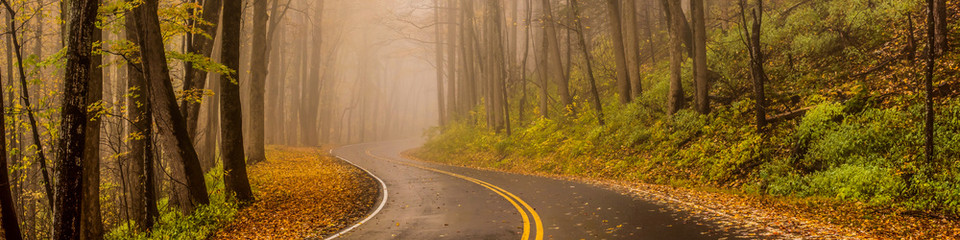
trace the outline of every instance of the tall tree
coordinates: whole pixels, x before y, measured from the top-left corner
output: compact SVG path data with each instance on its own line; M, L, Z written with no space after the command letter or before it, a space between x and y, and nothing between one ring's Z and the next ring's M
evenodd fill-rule
M640 47L639 43L636 4L633 0L621 1L621 11L622 27L624 35L624 42L626 54L626 62L628 66L628 71L630 75L633 98L639 98L642 93L642 89L640 71Z
M622 28L620 13L620 4L619 0L606 0L606 9L612 25L610 29L612 36L616 67L619 99L621 104L625 104L631 102L632 90L630 86L632 79L631 73L629 72L626 57L627 52L624 46L624 38ZM580 35L583 35L582 29L578 29ZM578 20L578 24L582 25Z
M444 104L445 100L444 93L444 86L443 82L444 76L443 55L444 57L442 38L440 10L441 8L439 0L433 0L435 21L434 27L435 33L435 56L437 91L437 97L439 120L440 125L446 125L447 121L446 110L447 110Z
M265 151L265 95L267 87L266 79L270 71L272 52L271 44L274 40L281 21L286 13L292 0L287 0L281 12L280 0L273 1L270 8L272 12L267 16L266 0L254 0L254 33L253 38L250 70L251 74L250 83L250 103L248 133L249 141L245 141L246 145L246 155L248 159L248 164L258 163L266 160ZM274 85L281 79L272 79L270 85Z
M91 62L90 76L88 84L87 108L87 112L93 116L88 116L88 122L86 128L85 144L83 166L83 184L81 225L82 239L102 239L104 230L100 212L100 155L101 119L100 112L103 105L99 103L103 97L103 83L104 75L101 55L91 55ZM92 42L99 43L102 39L103 29L97 28L92 36Z
M127 63L127 86L129 90L128 117L132 122L128 136L129 140L129 148L128 161L129 171L128 186L134 188L129 195L131 219L140 231L145 231L151 228L155 220L159 215L157 207L155 176L153 169L154 164L153 137L153 118L147 90L149 88L143 74L141 65L132 61ZM137 24L132 15L128 15L125 24L125 30L126 40L135 43L140 43ZM136 51L126 58L131 59L140 59L140 54Z
M447 20L445 24L447 27L446 62L447 69L445 73L447 74L447 101L445 104L447 108L446 114L449 120L458 117L457 112L458 103L457 102L457 88L460 83L458 83L457 74L457 44L457 12L456 10L458 1L443 1L447 3L446 7L447 11L445 11Z
M575 21L576 25L576 31L578 34L578 39L580 47L583 53L585 63L587 70L587 78L591 86L592 98L599 125L605 125L602 107L602 104L599 97L599 93L594 75L593 67L590 58L589 49L586 43L586 38L584 35L585 28L579 19ZM580 17L580 7L577 0L572 0L571 4L575 16ZM625 92L622 91L625 89L621 89L621 94L626 94L629 99L630 91L629 85L627 87ZM623 97L621 97L621 101L623 101ZM618 35L614 38L620 37ZM629 102L628 98L627 102Z
M264 142L264 103L265 83L267 75L267 70L270 55L268 54L267 24L270 17L267 13L268 4L266 0L253 0L253 17L252 42L250 58L250 87L249 102L250 100L249 121L247 131L249 139L245 139L247 163L252 164L265 161Z
M747 26L748 21L747 19L746 0L740 0L742 28L743 29L750 58L750 66L754 92L757 130L758 133L763 133L766 123L766 100L765 96L764 85L767 80L763 65L764 63L764 57L760 43L760 36L763 6L763 0L757 0L755 8L751 10L752 21L751 30Z
M525 16L523 28L524 32L522 53L522 58L520 66L521 71L520 78L521 90L522 94L518 104L518 121L521 126L525 121L524 114L525 116L525 107L527 100L527 79L528 61L530 49L531 33L531 25L532 11L531 0L525 0L524 4L525 10Z
M137 34L140 41L141 66L146 80L150 105L159 135L165 148L164 153L169 154L172 161L180 165L174 169L176 177L185 179L188 197L181 197L180 204L181 211L190 212L196 204L209 204L209 196L206 190L203 174L196 151L187 130L186 122L179 110L173 91L172 83L165 55L158 14L158 0L144 0L143 4L134 9L138 29Z
M708 95L709 93L708 72L706 54L706 39L704 9L704 0L690 0L690 5L693 28L693 54L695 97L695 109L702 114L706 114L710 112Z
M933 95L934 88L933 83L936 56L937 36L937 26L935 22L937 2L941 0L927 0L928 15L927 19L928 35L927 59L925 73L925 79L924 83L926 92L925 100L925 127L924 131L925 137L925 149L927 164L934 164L935 157L934 140L934 123L935 115Z
M221 10L221 0L203 0L201 15L202 20L209 24L197 24L197 26L202 32L193 33L189 37L189 44L187 47L187 52L206 57L211 57L219 19ZM197 136L197 127L200 108L201 104L195 100L200 97L198 90L205 88L207 72L198 70L193 67L193 63L189 61L185 61L183 86L184 92L190 94L191 97L183 99L180 105L180 110L187 123L188 135L192 137Z
M64 73L62 119L55 171L57 182L57 196L54 207L54 231L53 238L61 240L79 239L81 235L81 200L83 189L83 165L84 150L86 146L85 135L85 129L88 121L87 102L88 89L91 76L93 35L96 29L95 23L99 5L97 0L74 0L69 2L70 12L66 21L71 23L68 29L65 74Z
M666 6L665 10L667 22L670 26L670 39L669 43L670 61L670 82L668 96L668 107L667 112L671 115L684 108L686 102L683 90L681 78L681 65L683 61L682 43L683 35L686 30L683 25L686 21L683 17L682 10L679 1L663 0Z
M233 194L241 203L246 203L254 200L247 176L243 149L242 122L242 113L239 92L239 73L241 44L240 46L241 32L240 26L242 19L241 15L242 9L242 1L223 1L223 17L222 28L223 46L221 50L221 61L227 67L234 70L226 76L221 78L220 85L221 91L220 95L221 107L221 142L220 146L225 174L225 185L229 193Z
M317 8L316 23L311 24L314 28L313 30L314 40L311 47L312 49L309 56L313 60L308 70L307 78L302 79L301 96L303 102L300 106L300 120L302 145L315 146L319 144L318 140L317 121L318 109L315 103L319 102L320 96L320 89L322 80L321 69L323 58L323 34L321 27L323 20L324 0L319 0Z
M573 99L569 91L569 77L564 73L561 58L561 53L558 41L559 36L554 28L558 24L553 15L550 0L541 0L543 13L545 20L545 37L547 40L547 51L544 55L548 56L553 55L552 57L547 57L547 61L550 67L547 71L548 75L551 72L561 73L557 80L558 86L557 86L561 101L564 107L566 108L572 105Z
M948 39L948 6L946 0L934 0L933 5L929 12L933 14L932 18L932 22L934 26L934 40L933 45L935 50L935 54L941 55L945 52L950 50Z
M21 100L26 108L27 117L31 127L31 136L37 148L37 158L44 183L43 183L48 203L51 207L55 205L52 183L47 170L47 159L44 153L39 132L38 122L31 104L29 91L26 77L26 73L24 69L24 60L22 54L20 42L18 35L19 29L18 28L19 24L14 16L16 16L16 12L8 0L0 0L9 15L9 30L10 38L9 40L12 44L16 59L21 92ZM68 17L64 19L70 20L72 18Z
M460 23L462 24L461 31L461 42L460 46L462 54L462 61L464 74L461 79L460 92L461 99L460 103L462 107L461 111L467 112L478 103L478 99L477 74L478 70L477 61L478 57L476 36L474 23L475 19L474 6L474 1L470 0L461 0L461 18Z
M10 179L8 175L7 154L7 147L5 126L6 126L5 117L0 117L0 224L2 227L4 233L5 239L12 240L18 240L22 239L21 231L12 195L11 188ZM0 94L0 106L3 102L3 94Z

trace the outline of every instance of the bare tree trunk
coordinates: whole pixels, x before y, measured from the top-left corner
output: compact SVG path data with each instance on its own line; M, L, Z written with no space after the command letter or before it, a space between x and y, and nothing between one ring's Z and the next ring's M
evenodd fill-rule
M449 121L457 118L458 116L457 108L458 104L457 99L457 88L460 83L458 81L456 68L457 64L457 27L457 12L456 10L458 1L444 1L448 3L446 7L449 10L445 11L447 19L447 52L446 50L447 58L447 100L446 105L447 109L446 114Z
M927 163L933 165L938 164L935 160L934 126L935 114L933 94L934 89L933 86L935 64L937 53L935 47L938 43L938 31L940 27L937 25L938 11L946 11L941 9L936 9L938 5L942 0L927 0L928 15L927 20L928 34L927 61L925 71L925 78L924 83L926 92L925 101L925 126L924 130L925 138L925 151ZM943 31L943 37L945 38L945 31ZM946 45L939 46L945 48ZM946 8L941 4L942 8ZM945 20L942 24L945 25Z
M140 40L143 73L148 84L148 95L150 99L151 110L154 115L159 135L164 143L165 153L171 155L167 157L181 166L174 166L174 172L177 178L182 178L186 180L186 186L189 197L181 198L180 207L183 212L187 213L192 212L194 206L198 204L209 204L209 199L197 153L188 134L185 120L179 110L175 99L165 55L158 14L158 0L146 0L138 8L134 10L138 29L137 33Z
M647 53L649 56L648 65L652 66L656 63L657 59L656 54L656 49L659 49L656 45L656 40L653 34L653 29L654 24L652 24L653 20L650 15L654 12L649 9L656 5L651 2L655 0L648 0L644 8L644 26L645 24L644 31L648 42L647 49Z
M301 136L302 144L309 146L315 146L319 144L317 140L317 109L315 104L319 101L320 94L319 91L322 80L322 76L320 72L320 68L323 58L322 54L323 52L322 44L323 36L321 26L318 22L313 30L314 38L314 42L311 44L313 48L311 55L313 59L312 66L309 70L308 78L303 80L304 87L301 95L302 101L300 110L301 128L300 132ZM323 15L324 1L320 0L317 12L317 21L322 23Z
M100 214L100 158L101 116L97 116L102 109L96 107L102 99L103 87L103 81L102 56L100 55L91 55L91 62L90 77L88 81L87 110L89 114L94 114L94 116L88 117L85 140L84 159L82 164L83 172L83 192L82 196L81 239L102 239L104 231ZM102 40L103 30L98 28L95 31L92 37L92 42L96 43Z
M524 2L525 12L524 31L522 57L520 68L521 97L518 104L518 125L522 126L525 121L525 106L527 102L527 80L528 60L530 48L531 34L531 23L532 13L531 0L527 0Z
M622 28L624 32L624 42L626 54L626 60L628 72L630 75L630 84L632 88L631 92L634 99L640 97L642 93L642 86L640 72L640 56L639 51L640 48L637 31L636 3L632 0L624 1L617 0L621 2L621 8L623 24Z
M89 83L91 76L90 69L94 67L91 63L93 36L96 29L95 23L99 5L97 0L73 0L69 2L70 12L66 20L71 23L69 27L68 35L65 73L64 77L62 118L55 173L57 180L57 196L54 207L54 231L53 238L62 240L75 239L80 239L81 233L81 219L83 187L83 165L84 150L86 146L85 131L88 120L88 114L86 110ZM12 12L9 3L5 0L4 4Z
M441 8L439 0L433 0L434 8L435 22L434 26L435 34L435 51L437 94L437 99L439 119L439 125L446 125L447 121L445 102L443 81L444 75L444 66L442 38L441 27L440 8Z
M547 48L548 42L545 30L541 30L539 36L540 38L539 51L534 52L537 57L538 61L537 65L538 77L540 81L540 99L539 104L540 114L542 118L549 118L549 80L548 82L549 75L548 58L549 54Z
M670 64L670 83L668 97L668 114L672 115L684 107L685 103L684 94L682 87L681 76L681 63L683 62L682 51L682 33L684 30L682 22L686 22L682 18L682 11L679 5L679 1L664 0L666 2L666 9L668 18L667 22L670 23L670 55L671 59Z
M133 188L130 194L130 216L140 231L145 231L151 228L155 220L159 215L157 207L155 192L155 178L153 172L154 159L153 144L153 120L150 103L148 96L148 86L141 71L141 65L127 62L127 76L129 93L128 110L128 117L132 122L129 135L138 137L131 137L129 142L130 148L128 157L130 161L130 184ZM136 23L132 17L128 17L125 22L126 38L129 42L139 43L138 30ZM135 59L140 57L139 53L134 52L130 59Z
M930 10L933 14L934 34L934 40L933 44L936 56L940 56L951 49L948 40L948 9L947 0L934 0L932 9Z
M748 49L751 59L751 68L756 108L756 112L757 132L762 134L765 132L766 118L766 103L764 87L767 77L763 68L764 58L760 44L760 36L763 6L761 0L757 0L756 8L751 11L752 17L752 29L748 30L747 26L746 7L746 0L740 0L741 16L744 32L744 36L747 36Z
M621 22L619 0L606 0L607 10L608 15L612 24L611 29L616 66L619 98L621 104L626 104L631 101L632 89L630 86L633 76L631 76L626 58L627 52L624 45L624 39ZM581 40L583 37L583 29L579 29L579 33ZM589 63L589 56L586 56L587 60ZM582 25L579 21L578 24Z
M592 98L597 117L598 122L601 126L605 125L601 100L600 102L599 94L594 76L593 67L590 58L589 50L587 46L584 34L585 29L582 24L582 21L576 21L576 25L580 47L583 53L585 64L586 62L587 74L587 78L591 86ZM572 7L575 16L580 16L579 9L580 7L577 0L571 0ZM629 88L628 86L625 93L621 92L622 94L630 95ZM622 53L623 48L619 48L620 52ZM616 36L613 38L620 38L620 36ZM616 30L620 26L615 26ZM621 96L621 102L623 99Z
M463 79L464 84L461 84L461 95L464 97L462 103L464 108L463 111L468 112L477 105L478 101L477 72L477 59L478 59L475 45L478 44L475 38L474 25L474 2L471 0L463 0L461 3L462 17L461 38L462 42L461 46L463 53L463 61L465 73Z
M250 70L249 115L250 122L246 127L248 138L244 140L247 160L247 164L254 164L265 160L264 145L264 93L266 85L267 67L269 63L269 59L267 33L267 24L268 20L267 9L267 0L253 0L253 19L252 52L250 55Z
M240 102L239 87L240 71L233 71L228 75L221 78L220 85L221 91L220 95L221 107L221 142L220 147L223 158L224 180L227 191L235 196L240 203L248 203L254 200L247 176L243 147L242 125L242 112ZM240 69L240 59L241 19L242 5L241 1L223 1L223 47L221 53L221 60L225 66L231 69Z
M9 240L20 240L22 237L16 211L14 207L14 202L10 186L10 179L8 175L7 152L7 146L5 126L6 126L5 117L0 117L0 171L0 198L0 222L1 222L5 238ZM3 104L3 95L0 93L0 104Z
M693 26L693 43L694 53L693 60L694 68L695 100L696 110L702 114L707 114L710 112L709 99L709 93L708 72L706 54L706 39L704 11L704 5L703 0L690 0L691 15Z
M285 127L282 123L282 119L285 115L284 110L283 91L286 81L286 77L287 69L284 49L270 50L271 59L269 64L270 68L268 77L273 80L269 82L266 87L267 93L265 96L265 105L270 107L265 108L266 112L264 120L264 125L272 129L269 136L265 136L265 144L276 144L280 142L279 137L285 133ZM287 28L281 25L273 25L273 27L278 27L280 32L279 39L274 38L269 41L275 46L281 46L285 43L286 35L284 32Z
M186 120L188 129L188 133L190 137L196 137L198 120L199 115L200 103L193 100L203 97L198 90L205 88L207 73L194 68L192 62L186 61L184 68L184 77L183 87L185 94L190 94L193 98L185 98L180 105L180 111ZM210 23L209 25L205 24L199 24L198 28L202 30L204 34L198 33L192 34L187 51L196 54L206 57L212 57L212 51L215 39L202 35L205 34L215 38L221 11L221 0L203 0L202 17L203 21Z
M561 60L561 53L558 41L559 36L556 32L555 27L557 23L553 16L550 0L541 0L542 4L542 10L545 17L545 37L547 40L547 51L544 56L547 56L547 61L552 67L546 71L547 73L555 71L562 73L563 66ZM564 74L560 74L559 78L557 78L558 90L564 108L571 107L573 103L572 96L569 91L569 78ZM549 54L554 54L555 56L551 58ZM566 112L561 114L566 116Z

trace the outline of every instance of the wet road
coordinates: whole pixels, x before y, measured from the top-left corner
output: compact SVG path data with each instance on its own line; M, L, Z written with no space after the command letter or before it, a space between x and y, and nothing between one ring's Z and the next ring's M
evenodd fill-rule
M409 140L353 145L334 149L331 153L368 171L385 183L385 200L367 221L334 238L366 240L381 239L658 239L714 239L730 237L707 224L703 225L688 220L684 214L667 210L662 206L593 185L547 178L448 166L405 159L400 156L400 152L419 146L419 141Z

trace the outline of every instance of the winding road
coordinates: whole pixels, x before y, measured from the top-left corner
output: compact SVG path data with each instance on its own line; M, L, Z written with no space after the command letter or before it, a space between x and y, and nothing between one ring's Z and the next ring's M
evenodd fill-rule
M728 233L701 221L688 221L685 213L668 210L663 206L593 185L541 177L449 166L406 159L399 155L402 151L420 146L418 139L353 145L331 150L332 154L365 170L382 182L381 202L366 220L327 239L351 239L366 240L389 239L522 239L536 240L551 239L713 239L733 237Z

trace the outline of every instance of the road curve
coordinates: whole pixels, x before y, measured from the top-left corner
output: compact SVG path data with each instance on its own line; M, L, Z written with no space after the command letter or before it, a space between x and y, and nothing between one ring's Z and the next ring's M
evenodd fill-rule
M367 221L333 238L366 240L387 239L520 239L524 240L561 239L715 239L734 236L700 221L686 221L689 217L684 214L665 209L665 207L593 185L547 178L449 166L405 159L400 156L400 152L420 145L418 139L353 145L335 149L330 153L364 169L384 182L387 195L383 205Z

